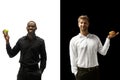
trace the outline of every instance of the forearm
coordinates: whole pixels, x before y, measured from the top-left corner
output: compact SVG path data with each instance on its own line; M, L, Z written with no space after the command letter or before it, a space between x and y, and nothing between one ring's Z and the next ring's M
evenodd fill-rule
M40 70L39 70L41 74L43 72L46 67L46 59L42 59L40 65Z
M7 54L8 54L10 58L14 57L19 51L20 50L18 46L17 45L13 47L15 48L12 49L9 42L8 44L7 42L6 46Z
M109 48L110 44L110 39L108 38L106 38L106 40L103 46L103 48L102 46L99 52L103 55L107 55L106 54Z
M12 50L9 42L6 42L6 47L7 53L11 59L13 57L12 52Z

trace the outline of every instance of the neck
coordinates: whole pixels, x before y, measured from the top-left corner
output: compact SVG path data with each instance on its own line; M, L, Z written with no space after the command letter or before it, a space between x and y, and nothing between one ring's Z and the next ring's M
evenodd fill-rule
M27 35L30 40L31 40L35 37L35 33L28 33L28 35Z
M85 36L86 36L90 33L87 31L80 31L81 34Z

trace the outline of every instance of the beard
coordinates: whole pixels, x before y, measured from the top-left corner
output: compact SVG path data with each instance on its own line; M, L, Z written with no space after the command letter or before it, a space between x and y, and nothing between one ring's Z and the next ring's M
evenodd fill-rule
M81 28L82 31L87 31L89 29L87 28Z
M31 31L33 32L28 32L28 37L31 41L35 36L35 31Z

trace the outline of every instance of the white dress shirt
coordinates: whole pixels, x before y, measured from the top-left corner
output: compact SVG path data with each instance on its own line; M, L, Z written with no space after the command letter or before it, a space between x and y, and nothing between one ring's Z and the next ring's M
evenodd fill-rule
M109 48L110 44L110 39L108 38L106 38L106 40L103 46L99 38L99 37L93 34L90 34L90 33L86 36L85 36L80 33L79 34L73 37L70 41L69 47L70 55L71 66L72 74L73 72L76 76L77 71L77 67L81 67L86 68L97 66L99 65L98 63L97 52L103 55L107 55L106 54Z

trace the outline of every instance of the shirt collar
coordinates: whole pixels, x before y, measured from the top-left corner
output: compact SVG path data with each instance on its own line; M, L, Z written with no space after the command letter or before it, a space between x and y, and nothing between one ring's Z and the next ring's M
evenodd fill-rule
M30 39L28 37L28 33L25 37L25 39ZM36 39L37 38L35 34L33 37L33 39Z
M91 34L89 32L87 36L82 35L84 34L79 33L79 35L81 38L84 37L90 37Z

